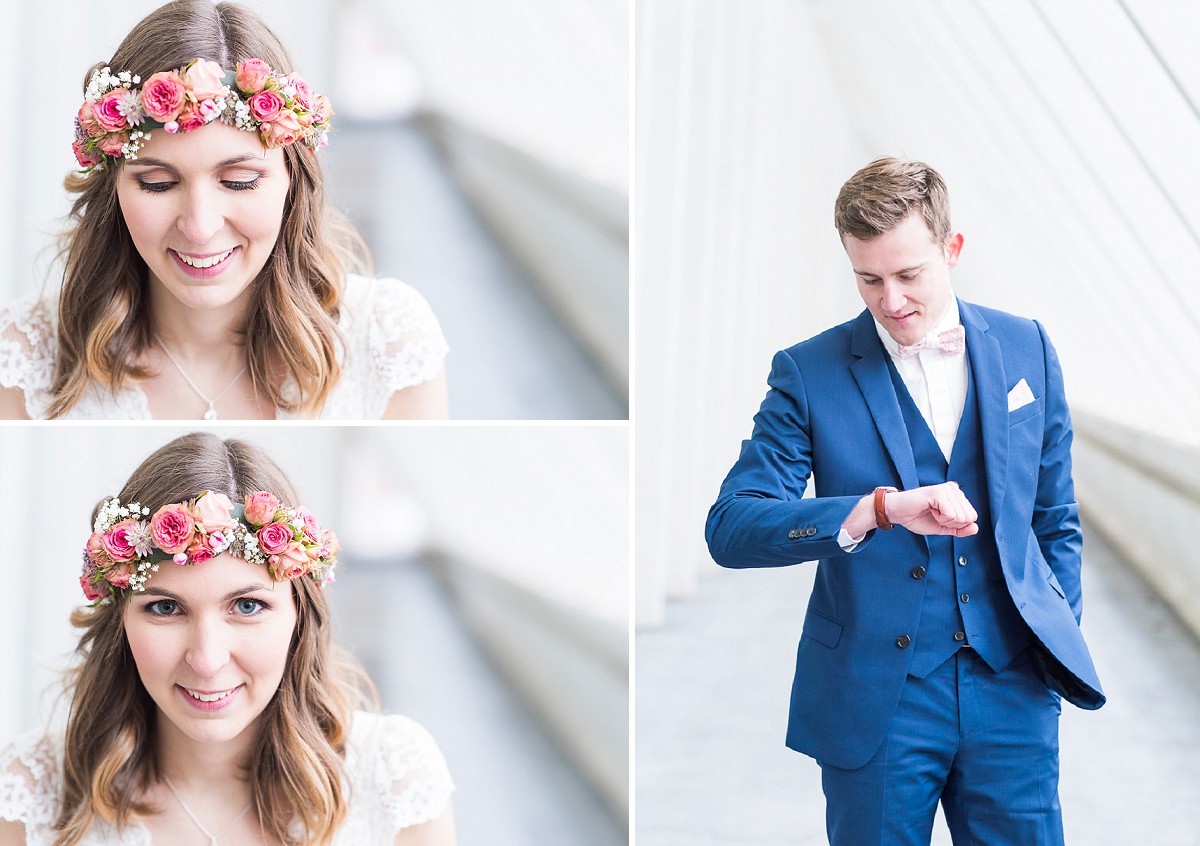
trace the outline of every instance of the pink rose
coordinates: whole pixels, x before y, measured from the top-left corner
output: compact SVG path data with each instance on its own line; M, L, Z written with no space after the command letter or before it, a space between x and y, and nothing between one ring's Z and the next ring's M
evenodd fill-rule
M86 168L99 164L102 159L102 155L94 151L90 152L86 150L83 140L78 139L72 143L72 148L81 167Z
M300 139L303 135L303 128L293 113L289 111L281 111L273 122L261 126L261 135L268 148L273 148L290 144Z
M100 542L107 554L116 562L129 562L138 557L137 552L129 537L129 530L138 526L140 522L134 519L126 519L118 523L100 538Z
M302 532L311 544L318 544L321 538L321 530L314 516L305 507L301 506L295 509L295 516L300 519L303 526Z
M306 552L301 544L294 542L289 544L278 555L269 555L269 569L273 579L277 581L292 579L305 574L309 571L311 565Z
M259 546L266 554L273 555L281 553L292 542L293 534L291 528L281 523L274 522L260 528L257 533Z
M123 130L128 127L127 117L120 112L119 105L128 92L123 88L119 88L104 95L93 107L94 119L106 132L113 132Z
M86 545L86 554L89 561L98 566L107 566L112 565L113 561L104 548L102 541L104 532L94 532L89 538Z
M163 506L153 516L151 522L151 535L155 545L168 554L173 554L185 551L191 542L195 529L195 521L187 506L181 503Z
M254 94L262 91L271 72L269 66L264 62L258 59L251 59L237 64L236 69L236 85L242 92Z
M109 156L120 157L123 155L122 147L126 143L127 139L126 133L121 132L109 134L100 139L96 145L98 149Z
M312 96L309 87L305 81L296 74L292 74L284 78L282 84L291 86L294 90L293 98L300 107L306 111L312 111Z
M136 570L135 565L131 563L127 563L120 566L109 570L104 574L107 581L114 586L118 588L125 589L129 587L130 579Z
M251 116L257 122L262 123L275 120L285 105L283 97L275 90L263 90L251 97L249 103Z
M255 526L261 526L271 521L280 506L280 502L272 493L265 491L257 491L245 496L245 516L247 521Z
M186 554L191 563L196 564L206 561L214 557L215 553L211 545L211 541L209 537L198 532L187 548Z
M207 60L199 59L193 63L183 73L182 80L189 93L198 101L210 100L222 96L224 85L224 72L218 63Z
M77 118L85 133L92 138L98 138L104 135L107 131L96 119L94 103L85 100L79 111Z
M222 532L233 528L237 522L230 514L232 505L229 499L223 493L205 492L197 501L191 510L192 515L204 532L209 534Z
M91 580L92 573L86 573L80 577L80 584L87 600L93 602L107 595L107 591L100 590Z
M156 72L143 83L141 95L143 109L150 118L163 123L176 119L185 102L185 87L177 71Z
M206 125L208 121L205 116L198 103L187 102L176 119L178 126L178 131L192 131L200 128Z

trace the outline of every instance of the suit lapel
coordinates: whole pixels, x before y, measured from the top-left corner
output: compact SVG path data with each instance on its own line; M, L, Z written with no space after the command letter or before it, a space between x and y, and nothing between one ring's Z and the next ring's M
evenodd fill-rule
M852 374L865 400L884 445L901 480L903 489L911 489L919 486L915 463L906 428L884 356L885 352L879 339L870 313L865 310L854 323L852 332L851 351L856 358L851 364Z
M989 325L980 313L969 304L958 300L976 386L976 399L979 411L989 500L993 526L998 521L1005 492L1008 462L1009 437L1006 380L1000 341L989 332Z

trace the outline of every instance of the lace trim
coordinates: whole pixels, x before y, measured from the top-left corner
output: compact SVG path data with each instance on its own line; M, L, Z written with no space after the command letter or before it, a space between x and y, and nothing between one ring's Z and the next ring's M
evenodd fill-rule
M50 401L49 392L52 379L56 341L56 325L51 304L35 293L21 298L0 310L0 386L19 389L25 392L27 413L34 419L43 418Z
M61 786L61 749L55 740L38 732L32 732L19 737L0 752L0 818L25 824L27 845L49 843L53 833L51 829L56 817Z

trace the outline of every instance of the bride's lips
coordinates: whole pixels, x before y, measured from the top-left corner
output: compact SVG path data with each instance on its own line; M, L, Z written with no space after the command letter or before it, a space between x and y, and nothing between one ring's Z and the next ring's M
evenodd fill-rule
M230 250L227 256L218 263L210 267L204 268L193 267L183 260L178 252L172 249L168 250L176 266L187 275L196 278L212 278L222 273L230 265L232 260L240 252L240 247L235 247ZM199 259L210 258L214 255L221 255L221 252L204 256L185 254L192 259Z
M185 687L175 685L181 696L190 705L197 710L208 712L220 711L230 706L239 695L245 685L240 685L226 691L202 691L198 690L194 692L206 695L226 694L221 698L214 701L204 701L196 699Z

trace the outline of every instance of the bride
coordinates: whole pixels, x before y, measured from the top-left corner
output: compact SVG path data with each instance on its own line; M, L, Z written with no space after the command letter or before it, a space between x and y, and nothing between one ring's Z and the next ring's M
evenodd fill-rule
M455 838L449 799L453 786L440 751L428 733L411 719L352 710L371 689L360 669L331 645L328 600L338 543L296 499L286 478L260 451L243 442L202 433L180 437L148 456L117 496L96 508L80 583L91 604L71 618L82 631L66 735L29 734L0 750L0 846L103 846L293 844L453 846Z
M441 418L448 413L443 363L447 348L436 318L420 294L396 280L359 276L370 267L365 245L345 218L326 205L318 149L326 143L334 110L296 72L282 43L260 18L236 5L205 0L174 0L137 23L108 62L93 66L77 118L74 150L83 171L70 173L64 184L75 197L63 250L62 290L53 297L28 296L0 310L0 418L100 419Z

